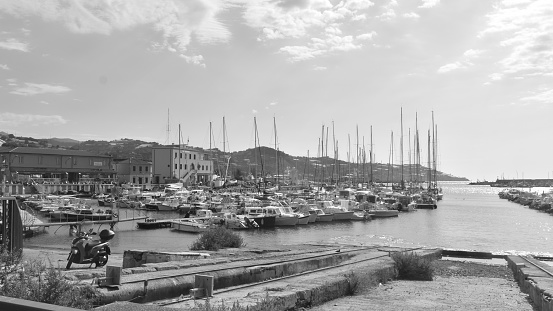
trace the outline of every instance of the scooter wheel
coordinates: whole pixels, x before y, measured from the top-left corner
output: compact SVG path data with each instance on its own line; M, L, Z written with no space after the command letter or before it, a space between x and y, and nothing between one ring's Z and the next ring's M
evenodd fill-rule
M100 257L102 258L98 258L96 262L96 268L101 267L102 267L107 264L109 256L107 254L103 256Z
M71 254L68 259L67 265L66 266L66 270L69 270L73 261L73 259L75 255L73 254Z

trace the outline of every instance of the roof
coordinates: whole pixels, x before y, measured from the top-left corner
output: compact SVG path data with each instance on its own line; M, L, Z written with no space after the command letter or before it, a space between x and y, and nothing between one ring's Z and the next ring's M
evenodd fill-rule
M111 158L111 156L105 155L96 154L88 151L74 150L58 149L42 148L20 147L0 147L0 153L8 153L31 154L42 154L55 155L78 156L91 156L96 157Z

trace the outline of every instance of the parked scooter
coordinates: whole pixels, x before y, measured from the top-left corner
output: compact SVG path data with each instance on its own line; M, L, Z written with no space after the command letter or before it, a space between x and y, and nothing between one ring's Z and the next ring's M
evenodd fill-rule
M91 228L89 232L81 232L77 238L73 239L71 250L68 257L66 269L70 269L72 263L81 264L96 264L95 268L104 266L108 261L109 255L111 255L111 251L109 245L109 241L113 238L115 234L112 230L104 229L99 233L100 240L93 239L92 236L97 234Z

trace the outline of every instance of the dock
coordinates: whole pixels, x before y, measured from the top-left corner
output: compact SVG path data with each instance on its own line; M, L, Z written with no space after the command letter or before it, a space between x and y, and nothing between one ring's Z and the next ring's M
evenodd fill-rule
M138 216L140 217L127 218L123 219L101 220L94 220L96 221L90 220L79 221L65 222L54 222L34 224L25 226L31 228L45 228L53 226L58 226L60 227L65 226L69 226L71 230L73 228L78 228L80 232L80 230L83 225L100 224L109 224L111 229L119 222L123 222L139 220L146 219L148 216Z
M137 227L140 229L152 229L167 228L171 227L171 219L158 220L154 218L147 218L143 221L141 221L137 222Z

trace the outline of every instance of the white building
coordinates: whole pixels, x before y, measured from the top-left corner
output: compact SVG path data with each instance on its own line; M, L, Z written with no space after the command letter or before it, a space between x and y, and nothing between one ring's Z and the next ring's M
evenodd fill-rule
M152 184L161 184L181 182L186 185L195 184L210 185L212 181L213 169L213 161L211 160L208 152L200 148L196 148L185 145L166 145L152 148Z

